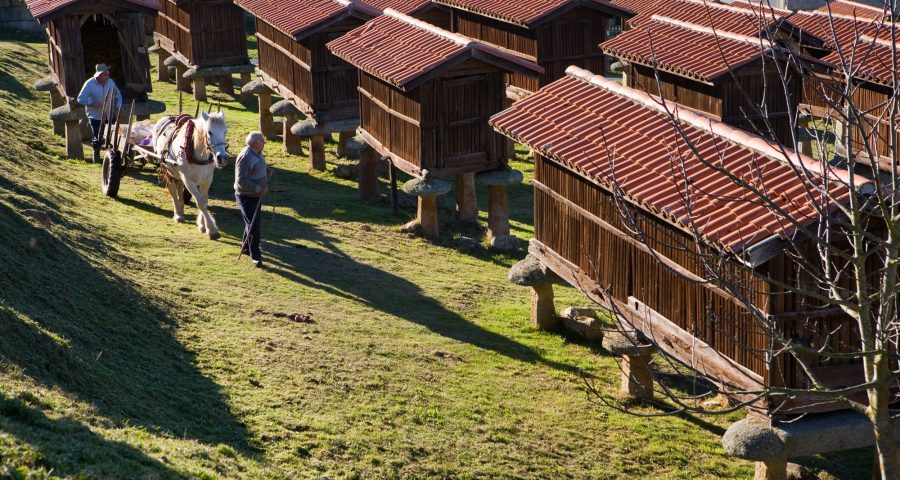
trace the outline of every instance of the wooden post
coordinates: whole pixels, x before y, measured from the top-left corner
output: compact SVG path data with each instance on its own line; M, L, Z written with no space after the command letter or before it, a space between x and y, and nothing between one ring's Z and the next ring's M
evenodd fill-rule
M220 92L232 96L234 95L234 88L233 79L231 74L222 74L219 79L219 85L218 85Z
M285 120L283 124L283 139L284 149L286 153L294 155L302 155L303 151L301 138L291 132L291 128L297 121L297 115L285 115Z
M84 158L82 133L79 120L75 120L65 122L65 132L67 152L67 158L83 160Z
M206 82L206 78L198 75L193 80L194 96L195 100L202 102L207 101Z
M455 183L456 193L456 212L457 218L460 222L477 224L478 218L478 209L475 185L475 176L474 172L463 172L456 175ZM508 229L508 221L507 223L507 231Z
M623 354L621 364L622 373L621 380L621 391L631 398L642 401L652 399L653 395L653 378L649 363L651 359L651 355L647 353L641 353L639 354Z
M240 73L240 84L242 88L245 85L250 82L252 77L250 73ZM250 101L253 93L248 92L246 93L242 91L239 99L241 103Z
M439 234L439 228L437 204L435 195L418 196L417 221L420 225L425 236L429 238L437 238Z
M325 171L326 167L325 146L325 141L324 136L318 135L310 138L311 147L310 148L310 154L311 168L318 171Z
M184 77L184 74L188 68L181 64L179 62L176 66L176 82L178 90L187 93L192 93L191 80Z
M270 109L272 105L272 96L268 93L258 93L259 123L260 130L268 140L277 140L277 131L275 127L274 116L271 112Z
M66 102L65 98L64 98L55 87L50 91L51 99L51 109L63 106ZM55 135L61 136L65 136L65 122L54 120L53 123L53 131Z
M763 462L756 462L754 480L787 480L787 459L775 459Z
M160 82L166 82L170 81L170 77L168 67L164 63L166 59L170 56L169 52L161 48L158 48L157 53L157 57L158 61L157 66L157 80Z
M531 285L532 291L531 323L533 327L543 330L548 330L552 329L557 325L558 321L556 314L553 288L552 283L544 283Z
M360 152L359 169L358 173L359 191L361 201L374 202L380 200L380 195L378 189L377 160L378 160L376 151L368 146Z
M348 141L353 138L356 132L339 132L339 138L336 150L337 157L346 158L346 149Z

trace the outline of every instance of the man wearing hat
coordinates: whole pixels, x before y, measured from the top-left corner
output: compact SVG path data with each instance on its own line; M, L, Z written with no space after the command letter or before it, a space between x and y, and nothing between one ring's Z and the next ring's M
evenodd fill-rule
M117 111L122 105L122 96L114 81L109 78L110 67L104 63L96 64L94 75L85 82L77 98L78 103L86 107L86 113L92 129L93 163L100 163L100 148L102 141L101 123L103 113L104 101L109 94L114 100L113 111ZM114 119L107 118L108 121L114 121Z

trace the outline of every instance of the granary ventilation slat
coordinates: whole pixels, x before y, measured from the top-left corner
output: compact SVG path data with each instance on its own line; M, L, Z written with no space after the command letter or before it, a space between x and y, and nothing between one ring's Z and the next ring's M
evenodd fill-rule
M790 150L781 151L763 139L708 118L668 105L675 113L682 132L651 96L571 66L565 76L491 118L491 124L495 129L535 150L539 154L570 167L608 189L616 183L630 201L644 209L685 229L696 228L707 242L733 252L739 252L772 237L788 238L794 231L792 225L778 218L744 188L737 185L724 173L710 165L720 165L733 175L759 186L771 200L801 224L817 221L817 206L802 191L826 187L835 201L845 201L850 194L846 186L850 174L842 170L830 169L828 183L822 175L812 174L808 180L800 180L793 170L801 166L812 172L821 172L821 166L814 160ZM854 181L866 189L871 188L871 182L857 176ZM697 158L683 138L688 138L700 154ZM696 205L690 209L686 200L687 191Z

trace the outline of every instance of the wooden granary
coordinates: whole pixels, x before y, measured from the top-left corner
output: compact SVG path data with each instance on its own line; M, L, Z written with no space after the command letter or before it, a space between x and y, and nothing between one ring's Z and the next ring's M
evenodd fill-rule
M343 142L352 136L359 123L358 78L356 68L332 54L324 45L380 14L384 8L395 8L406 13L438 23L447 23L448 13L427 0L370 0L365 2L342 0L285 1L265 0L237 0L237 4L255 16L259 54L259 74L262 85L254 86L254 93L260 95L260 114L264 116L272 112L263 111L271 91L285 99L283 104L274 106L277 115L285 117L284 132L285 149L292 154L302 153L300 138L311 138L310 158L313 168L321 170L325 169L324 136L339 132ZM301 114L306 119L299 124L295 121Z
M85 118L83 108L74 101L84 82L93 75L96 64L105 63L111 66L110 74L127 100L136 99L136 111L142 117L164 110L162 103L149 101L146 94L152 91L145 28L145 17L156 15L160 5L155 0L28 0L27 5L32 15L45 27L48 40L50 75L36 84L37 89L51 91L52 107L51 117L54 121L56 134L65 133L67 140L67 153L70 158L83 158L82 137L90 131L84 132Z
M446 31L388 8L383 14L327 45L333 53L359 69L360 135L380 156L416 179L413 183L441 185L440 177L456 176L463 192L457 191L458 209L461 217L473 217L478 214L474 202L474 173L504 169L507 158L512 155L503 136L493 132L487 122L490 116L503 109L505 101L505 75L511 72L526 76L536 76L543 72L539 66L513 53L490 44ZM434 194L423 187L415 187L421 193L419 221L428 235L437 235L436 213L433 203ZM509 237L508 223L504 232L500 223L492 222L492 237ZM510 174L510 178L522 179L520 175ZM505 217L507 213L497 210L497 215Z
M776 42L655 15L651 19L600 45L603 52L619 59L624 66L624 84L702 113L723 122L789 145L793 138L793 121L802 98L804 77L812 70L826 71L828 66L810 57L803 57L803 62L786 61L790 53ZM759 32L753 27L744 32Z
M828 181L814 172L804 179L791 173L797 164L816 165L815 160L772 145L767 140L679 107L672 118L652 96L573 66L566 76L491 118L495 129L532 148L535 153L534 201L535 235L528 250L545 272L551 271L616 313L624 328L641 332L663 350L726 385L725 391L757 392L768 386L805 389L804 378L791 355L768 355L773 337L755 321L738 297L706 281L703 256L715 250L730 260L719 268L749 300L791 338L806 338L818 348L826 342L835 352L847 351L854 324L840 309L816 309L815 302L781 290L757 275L758 271L787 284L799 281L795 255L805 255L802 240L792 244L783 240L796 234L796 224L779 222L768 208L747 195L726 174L755 179L798 225L813 225L820 220L814 201L799 200L795 192L803 188L824 188L837 199L848 199L848 172L835 168L828 173L841 181ZM767 397L751 404L760 413L811 412L841 407L809 399ZM855 384L862 376L861 364L843 360L821 363L811 360L814 369L834 387ZM536 291L534 322L539 328L553 325L552 291L542 284ZM534 284L535 275L510 275L522 284ZM872 182L857 176L854 180L861 189L871 189ZM647 360L641 352L630 351L634 362ZM695 153L687 147L687 137L697 149ZM635 370L646 370L646 365L629 365Z
M544 73L537 77L513 73L508 76L511 98L519 98L562 76L570 64L600 72L606 72L606 63L602 53L595 47L607 39L608 30L615 20L630 17L633 11L617 6L607 0L540 0L526 1L484 0L433 0L451 8L451 31L517 52L544 68Z
M206 84L208 78L216 78L223 92L232 93L232 74L241 74L246 81L254 70L249 60L247 45L247 34L244 13L232 0L160 0L162 9L156 19L153 39L159 60L158 69L160 80L168 80L168 67L174 65L178 87L184 91L193 91L195 99L206 101Z

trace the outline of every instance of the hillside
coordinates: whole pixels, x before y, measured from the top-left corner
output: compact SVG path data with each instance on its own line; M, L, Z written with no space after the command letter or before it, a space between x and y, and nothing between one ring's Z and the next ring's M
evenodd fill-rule
M171 223L171 204L150 168L124 179L118 201L100 195L97 166L63 160L63 140L50 135L49 97L30 88L46 69L44 45L0 40L0 256L0 478L568 478L749 478L753 465L727 457L719 444L724 427L738 418L637 418L597 406L586 398L579 369L610 393L617 389L617 363L597 347L528 327L529 292L506 282L506 270L520 258L486 252L460 253L453 237L473 234L446 224L444 238L435 245L397 232L413 211L394 217L388 206L358 203L353 183L325 173L308 173L305 160L283 156L275 143L266 152L277 171L277 191L263 213L264 249L270 268L260 271L238 256L241 226L231 191L233 170L218 171L211 205L224 237L212 243L188 224ZM255 112L216 92L228 119L231 150L235 153L256 122ZM531 236L531 187L522 185L511 192L513 231L523 242ZM867 478L871 451L809 461L829 468L847 478ZM558 289L558 306L585 303L573 289ZM176 105L172 85L155 85L154 97ZM51 223L46 228L24 211L46 212ZM284 313L308 314L309 321L294 321ZM516 166L530 178L530 164L520 160Z

